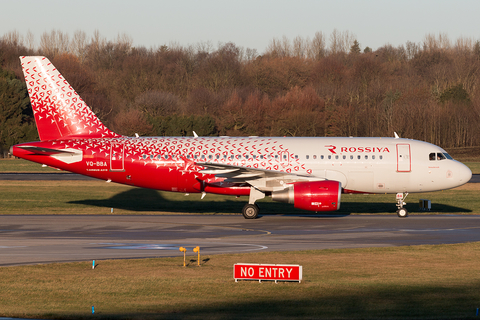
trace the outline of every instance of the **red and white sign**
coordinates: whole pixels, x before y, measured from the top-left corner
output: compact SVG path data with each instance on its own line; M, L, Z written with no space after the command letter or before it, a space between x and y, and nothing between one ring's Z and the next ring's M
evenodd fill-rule
M235 264L233 269L234 277L235 281L242 280L259 280L260 283L262 280L281 281L296 281L301 282L302 278L302 266L298 265L278 264Z

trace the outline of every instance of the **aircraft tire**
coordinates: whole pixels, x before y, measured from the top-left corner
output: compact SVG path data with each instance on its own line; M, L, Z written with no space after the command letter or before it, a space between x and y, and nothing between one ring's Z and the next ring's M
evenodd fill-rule
M245 219L255 219L258 217L259 209L257 205L255 204L246 204L243 208L242 213Z
M401 209L397 210L397 216L401 218L405 218L408 217L408 210L405 208L399 208Z

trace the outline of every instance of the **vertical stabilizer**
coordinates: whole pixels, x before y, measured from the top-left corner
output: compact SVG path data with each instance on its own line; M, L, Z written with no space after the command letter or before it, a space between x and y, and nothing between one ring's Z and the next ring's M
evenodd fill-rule
M106 128L75 91L47 58L39 56L25 56L20 58L39 134L41 140L49 140L66 138L70 137L85 138L119 137L120 136Z

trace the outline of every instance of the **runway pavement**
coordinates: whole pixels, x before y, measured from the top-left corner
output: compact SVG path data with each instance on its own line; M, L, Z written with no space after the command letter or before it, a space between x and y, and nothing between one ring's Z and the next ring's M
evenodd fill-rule
M189 249L188 253L193 254L191 247L200 246L202 255L230 253L338 248L377 247L427 244L456 243L474 241L480 241L480 216L441 215L435 216L412 216L403 219L396 216L323 216L307 215L303 216L267 215L255 220L245 220L242 215L212 216L189 215L147 216L112 216L0 216L0 266L73 261L172 256L182 255L178 250L181 245Z

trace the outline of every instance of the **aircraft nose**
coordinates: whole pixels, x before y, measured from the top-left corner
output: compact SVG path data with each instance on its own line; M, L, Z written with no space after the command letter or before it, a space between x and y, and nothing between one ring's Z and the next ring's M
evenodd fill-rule
M472 171L465 165L461 163L458 164L460 165L457 171L457 178L459 181L459 182L461 185L466 183L469 182L472 177Z

